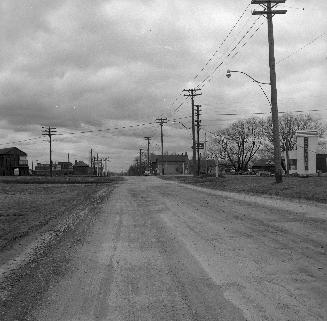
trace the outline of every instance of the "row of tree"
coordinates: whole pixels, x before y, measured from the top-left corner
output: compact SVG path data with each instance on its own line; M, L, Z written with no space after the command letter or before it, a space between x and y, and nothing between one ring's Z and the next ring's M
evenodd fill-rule
M215 131L213 136L209 144L208 150L210 155L218 160L228 162L237 172L246 171L252 161L258 158L268 158L273 159L273 143L272 122L271 117L263 118L252 117L247 119L237 121L232 123L229 127ZM279 117L279 123L281 147L281 151L285 152L287 164L289 159L289 151L293 150L296 144L296 132L300 130L317 130L319 135L322 136L327 132L327 125L321 121L316 119L309 114L297 114L297 115L286 113Z

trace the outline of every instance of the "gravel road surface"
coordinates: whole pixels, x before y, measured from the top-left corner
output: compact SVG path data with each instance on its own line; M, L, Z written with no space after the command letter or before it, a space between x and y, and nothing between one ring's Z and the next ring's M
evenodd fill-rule
M258 197L237 197L230 193L221 193L149 177L131 178L119 184L106 201L100 204L93 220L87 220L59 242L50 250L23 271L15 284L22 288L19 294L9 299L2 295L6 303L2 310L1 320L8 321L34 320L43 321L146 320L192 320L203 321L207 320L238 321L244 320L307 321L327 320L327 208L288 202L266 200Z

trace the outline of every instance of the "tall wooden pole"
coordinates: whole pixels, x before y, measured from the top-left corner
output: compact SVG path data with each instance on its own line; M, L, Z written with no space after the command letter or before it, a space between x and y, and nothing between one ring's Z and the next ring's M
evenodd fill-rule
M274 152L275 174L275 178L277 184L282 182L281 151L280 144L279 128L278 109L276 77L275 57L274 52L274 41L273 16L277 14L286 14L287 10L273 10L277 5L282 4L286 2L286 0L252 0L251 3L261 5L266 10L260 11L253 11L252 15L263 15L267 17L268 27L269 60L270 74L271 96L271 107L273 130Z
M200 122L201 124L200 117L200 109L201 105L196 105L196 117L197 137L197 142L196 146L197 154L197 174L199 177L200 173L201 166L200 151Z
M53 135L49 134L50 145L50 177L54 176L53 175L52 168L52 136ZM49 128L49 132L50 134L50 126Z
M141 176L142 172L142 163L141 159L142 155L142 150L144 149L139 149L139 176Z
M42 135L44 136L48 136L49 138L49 142L50 148L49 153L50 151L50 157L49 172L51 178L53 176L52 167L52 136L57 134L55 133L57 132L55 127L49 127L51 126L45 127L42 126Z
M195 130L194 111L194 97L200 95L202 95L202 93L196 93L201 89L190 89L184 90L186 89L182 90L189 93L188 94L184 94L184 96L189 97L191 97L192 116L192 137L193 145L192 143L193 155L192 166L193 172L193 176L195 176L197 175L196 164L196 147Z
M145 137L144 137L146 141L147 139L147 163L148 171L150 171L150 157L149 150L151 137Z
M161 168L162 173L160 174L164 175L164 157L163 140L163 124L167 123L167 118L157 118L156 120L156 124L157 122L161 127L161 154L162 170Z
M282 181L281 155L280 144L279 126L278 113L277 89L276 80L275 57L274 54L274 39L273 28L272 13L267 13L268 29L269 56L270 77L271 89L271 104L272 104L271 108L273 129L274 149L275 176L276 183L281 183ZM271 11L271 2L267 2L267 12Z

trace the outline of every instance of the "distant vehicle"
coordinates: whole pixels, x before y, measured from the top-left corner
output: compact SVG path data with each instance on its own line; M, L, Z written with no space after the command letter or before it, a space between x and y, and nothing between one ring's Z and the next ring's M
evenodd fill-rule
M144 176L150 176L151 175L150 171L145 171L144 174Z
M256 174L256 176L264 176L268 177L269 176L273 176L274 174L272 172L268 171L257 171Z

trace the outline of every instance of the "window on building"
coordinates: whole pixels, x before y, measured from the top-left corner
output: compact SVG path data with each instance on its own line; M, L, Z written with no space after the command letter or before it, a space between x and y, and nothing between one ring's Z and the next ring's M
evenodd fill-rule
M297 170L297 159L290 159L289 162L289 169L292 170Z

